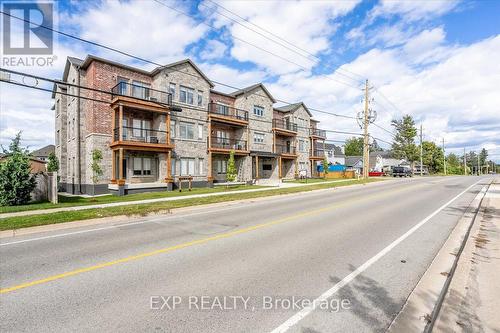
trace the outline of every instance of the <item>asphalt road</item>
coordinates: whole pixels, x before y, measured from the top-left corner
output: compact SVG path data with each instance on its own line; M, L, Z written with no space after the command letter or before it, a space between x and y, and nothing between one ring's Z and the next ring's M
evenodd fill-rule
M172 215L157 216L132 223L117 223L4 239L0 243L0 285L3 291L0 295L0 332L78 332L101 331L148 332L381 332L387 328L473 198L489 178L469 177L432 177L397 180L248 202L225 207L199 208Z

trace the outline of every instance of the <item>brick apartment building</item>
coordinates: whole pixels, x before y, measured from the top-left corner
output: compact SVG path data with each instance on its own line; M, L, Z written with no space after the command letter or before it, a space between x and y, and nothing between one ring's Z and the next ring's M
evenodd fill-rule
M325 131L319 129L307 107L302 103L273 108L276 101L264 85L260 83L231 93L214 91L214 85L191 60L184 60L147 71L89 55L84 60L68 57L62 80L54 85L53 98L55 102L55 151L60 162L61 186L66 192L94 194L123 191L127 193L171 189L178 186L179 177L192 177L194 186L209 186L214 182L225 182L229 153L234 150L237 172L237 181L251 183L279 182L282 178L293 178L301 174L316 176L316 166L324 157ZM105 173L95 185L92 180L92 152L95 148L103 152L102 166Z

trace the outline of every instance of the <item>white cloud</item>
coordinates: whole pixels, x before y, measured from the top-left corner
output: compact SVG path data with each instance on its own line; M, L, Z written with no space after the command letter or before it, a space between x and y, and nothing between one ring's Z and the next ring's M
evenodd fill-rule
M222 58L224 56L227 49L227 46L223 43L217 40L210 40L206 42L206 44L205 48L201 51L199 55L201 59L206 60L210 60Z
M269 1L256 3L248 1L221 2L224 7L255 24L292 43L291 45L247 23L243 23L254 30L256 30L281 44L279 45L213 12L214 6L204 3L200 8L213 20L215 25L220 27L224 26L228 28L233 39L234 44L231 50L231 56L242 62L248 61L256 64L261 68L276 74L282 74L296 71L304 67L308 69L312 68L316 62L306 53L315 55L329 48L329 37L337 26L333 20L351 11L359 1ZM240 41L244 40L279 56L277 57ZM294 46L306 49L307 53L296 48ZM220 9L226 16L232 15ZM288 59L294 63L288 62L278 57ZM206 9L211 6L212 10Z
M379 4L374 7L368 16L371 21L380 16L385 17L396 15L403 17L405 21L429 20L430 19L447 13L456 8L460 1L458 0L434 0L430 1L412 0L399 1L389 0L382 0Z

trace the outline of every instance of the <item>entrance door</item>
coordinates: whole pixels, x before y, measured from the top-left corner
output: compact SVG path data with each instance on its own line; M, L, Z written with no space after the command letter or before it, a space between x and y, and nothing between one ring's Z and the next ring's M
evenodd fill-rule
M286 141L286 151L287 153L291 153L291 143L290 141Z
M124 179L127 179L127 160L125 157L122 161L123 175Z

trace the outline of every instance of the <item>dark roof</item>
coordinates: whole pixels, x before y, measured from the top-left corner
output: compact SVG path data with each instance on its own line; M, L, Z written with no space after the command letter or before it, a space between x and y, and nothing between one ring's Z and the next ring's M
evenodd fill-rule
M297 103L291 104L279 107L273 109L282 112L291 112L297 110L300 106L304 106L303 107L309 115L310 116L312 117L312 115L308 108L307 107L303 102L299 102Z
M340 156L344 156L344 154L341 147L330 143L325 143L325 149L329 151L333 150L334 152L334 156L338 157Z
M265 93L269 96L271 100L272 100L274 104L276 101L274 98L267 89L262 83L259 83L252 85L245 88L241 89L229 94L230 95L234 97L236 97L242 94L245 94L250 92L260 87L261 88L263 89Z
M51 153L55 152L55 146L53 145L48 145L32 152L31 155L36 158L36 157L43 156L47 156Z

